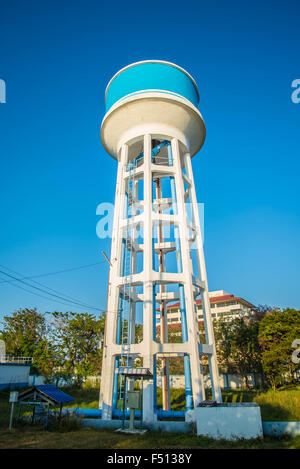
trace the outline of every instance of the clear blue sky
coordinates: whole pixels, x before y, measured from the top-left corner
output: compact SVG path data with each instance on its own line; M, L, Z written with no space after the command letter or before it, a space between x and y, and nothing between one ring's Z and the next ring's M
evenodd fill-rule
M121 68L132 62L153 58L171 61L187 69L197 81L200 93L200 106L207 128L207 138L203 149L193 160L198 200L205 203L205 247L209 288L226 290L256 303L300 308L300 204L299 185L300 105L291 101L291 82L300 76L299 48L300 44L299 1L224 1L105 2L90 0L33 1L1 0L0 5L0 76L7 84L7 104L0 104L1 195L0 264L26 276L36 275L104 261L100 250L110 251L110 242L96 237L96 207L101 202L113 202L117 167L115 161L105 154L99 139L100 124L104 113L104 92L109 79ZM36 279L50 287L90 305L105 309L108 265L104 262L88 268ZM19 308L36 306L40 311L81 310L36 296L3 282L0 286L0 316Z

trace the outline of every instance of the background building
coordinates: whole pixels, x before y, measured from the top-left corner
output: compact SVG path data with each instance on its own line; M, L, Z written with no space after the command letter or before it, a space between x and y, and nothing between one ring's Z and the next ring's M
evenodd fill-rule
M251 315L255 307L252 303L240 297L238 297L223 290L218 290L209 292L209 296L211 308L212 318L217 319L223 317L226 319L233 319L240 316L246 316ZM180 307L179 302L175 303L175 304L168 306L168 323L176 325L181 323L180 316ZM203 321L202 299L196 300L197 308L198 321Z

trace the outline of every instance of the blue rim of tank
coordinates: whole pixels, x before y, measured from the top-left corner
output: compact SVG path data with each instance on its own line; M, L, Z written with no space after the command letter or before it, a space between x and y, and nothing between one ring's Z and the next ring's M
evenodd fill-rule
M106 112L118 101L124 98L141 93L150 92L163 92L182 97L190 101L194 106L198 107L199 101L199 92L195 81L191 75L182 68L175 64L169 62L158 60L146 60L131 64L123 68L113 76L106 88L105 95Z

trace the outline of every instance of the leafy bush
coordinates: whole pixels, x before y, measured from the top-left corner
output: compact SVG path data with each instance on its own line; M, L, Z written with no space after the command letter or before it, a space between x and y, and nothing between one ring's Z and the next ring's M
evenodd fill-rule
M62 415L61 420L59 418L59 414L57 411L57 413L53 415L52 414L50 419L49 420L48 430L50 431L61 432L65 432L76 431L80 429L81 429L82 423L82 418L76 415L72 412L68 412Z

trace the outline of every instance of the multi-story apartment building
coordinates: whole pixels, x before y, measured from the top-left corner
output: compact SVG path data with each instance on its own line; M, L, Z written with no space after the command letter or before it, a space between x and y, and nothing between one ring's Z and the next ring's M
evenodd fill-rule
M241 316L247 316L252 313L252 312L255 307L252 303L240 297L237 297L232 294L230 294L223 290L209 292L209 295L211 307L211 311L213 319L217 319L223 317L226 319L232 319ZM179 302L168 306L167 313L168 323L174 324L180 324L180 311ZM196 300L198 321L200 322L203 320L202 299Z

